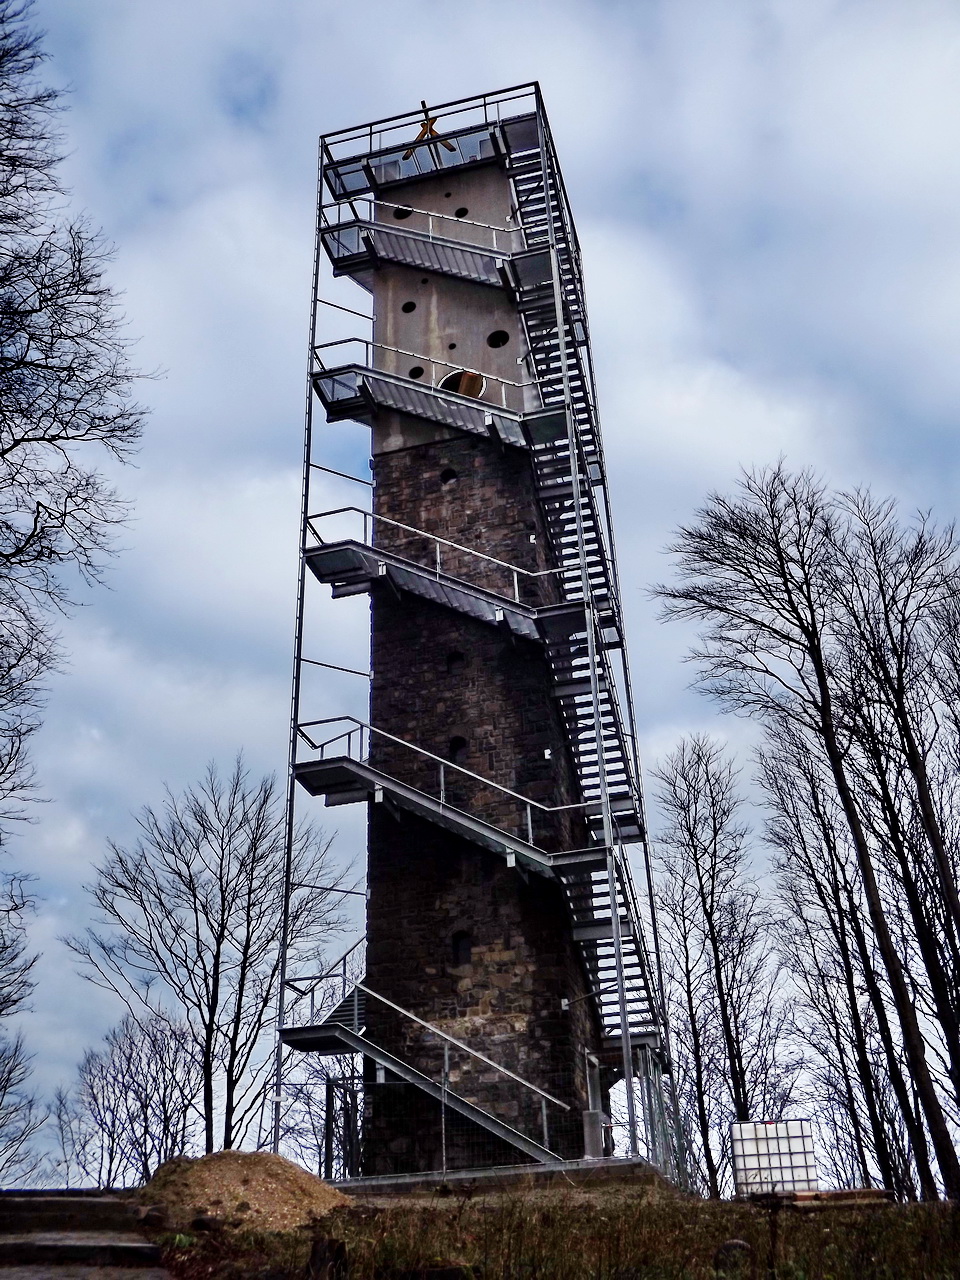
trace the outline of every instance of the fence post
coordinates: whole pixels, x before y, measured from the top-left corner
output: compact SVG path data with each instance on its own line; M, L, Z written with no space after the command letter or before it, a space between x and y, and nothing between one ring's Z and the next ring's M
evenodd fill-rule
M547 1106L547 1102L545 1098L541 1098L541 1113L543 1136L543 1146L549 1150L549 1126Z
M333 1159L335 1108L335 1093L333 1079L327 1074L325 1081L324 1145L323 1166L323 1177L329 1183L333 1178Z
M445 1174L447 1170L446 1118L446 1098L449 1070L449 1044L444 1042L444 1059L441 1104L441 1131L442 1153L442 1170Z

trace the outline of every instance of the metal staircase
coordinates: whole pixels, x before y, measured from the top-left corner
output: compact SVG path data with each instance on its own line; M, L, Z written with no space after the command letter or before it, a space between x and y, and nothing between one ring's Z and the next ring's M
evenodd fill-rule
M602 1026L605 1047L612 1052L619 1050L622 1032L616 962L612 933L612 915L606 857L566 862L555 857L557 873L563 884L574 922L574 934L589 975ZM661 1021L655 1000L651 998L654 977L649 970L647 945L640 926L639 906L630 896L634 892L628 866L621 855L617 868L617 906L621 924L624 977L627 990L627 1027L632 1044L659 1044Z
M666 1070L664 1017L647 929L655 925L641 906L624 846L646 838L619 591L576 236L536 85L521 88L449 105L449 117L466 123L409 141L417 117L400 117L323 139L320 163L334 204L322 205L317 248L329 258L334 272L364 283L382 263L394 263L508 291L515 300L527 348L526 362L537 408L525 391L522 411L501 386L501 403L465 396L376 367L368 349L366 360L330 365L324 348L312 347L311 382L329 421L372 421L386 409L528 451L552 554L554 589L538 604L535 592L511 599L454 572L420 563L377 544L376 538L322 540L305 513L304 566L339 597L388 587L419 596L543 647L577 777L591 846L548 853L535 843L529 807L525 830L507 831L452 806L438 797L372 768L362 748L327 756L310 723L295 723L294 776L307 790L333 804L369 800L418 814L563 886L610 1065L622 1053L634 1153L636 1148L632 1075L652 1054ZM391 188L421 175L486 164L500 164L510 179L515 221L510 227L467 227L459 239L449 217L388 203ZM315 1028L281 1028L283 1042L321 1052L344 1052L345 1034L355 1037L346 1050L381 1058L362 1035L355 992L351 992ZM657 1158L648 1125L648 1150Z
M322 243L336 275L358 276L375 269L384 262L437 272L465 280L502 288L501 266L509 251L497 253L466 245L459 241L406 229L385 228L382 224L359 218L351 222L334 225L321 231Z
M354 1024L351 1007L350 995L317 1026L286 1027L281 1030L281 1041L287 1046L301 1051L332 1055L355 1054L368 1059L403 1083L408 1084L477 1125L532 1161L539 1163L552 1163L560 1159L555 1153L477 1105L387 1051L360 1033Z
M517 801L517 821L510 831L444 801L444 776L458 775L474 780L477 776L424 750L347 716L302 727L301 737L309 752L296 766L297 779L311 793L334 805L371 801L411 812L533 873L557 878L563 887L574 925L574 937L586 967L607 1048L615 1048L622 1033L613 948L613 913L607 867L607 848L600 843L590 847L551 854L534 843L539 818L557 811L484 779L477 779L492 791ZM628 988L628 1030L633 1043L656 1043L659 1023L642 919L625 855L617 856L616 892L618 917L622 928L622 950ZM435 795L372 767L368 762L370 736L377 735L407 749L421 760L431 760L439 771Z
M308 547L305 557L316 579L332 586L334 597L353 594L386 583L486 623L508 629L516 637L543 643L555 691L594 836L603 839L598 819L601 800L594 719L585 640L585 615L582 600L538 608L510 599L465 580L418 563L381 548L349 539ZM600 692L603 711L606 784L620 841L628 842L643 838L641 817L631 785L623 744L615 729L619 722L615 686L606 671L601 675ZM431 535L412 529L427 542ZM468 548L455 548L470 555Z

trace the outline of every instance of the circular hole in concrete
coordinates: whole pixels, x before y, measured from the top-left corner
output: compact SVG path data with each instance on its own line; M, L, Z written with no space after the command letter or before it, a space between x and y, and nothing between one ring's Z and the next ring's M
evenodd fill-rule
M408 370L408 376L413 379L418 379L423 377L425 371L423 367L419 366L414 366Z
M485 385L485 379L479 374L463 370L458 370L445 376L439 384L440 389L455 392L461 395L476 398L482 395Z
M413 301L407 301L402 304L401 310L405 313L412 313L416 308L417 304Z
M393 210L393 217L398 220L403 220L410 217L414 211L410 208L406 207L398 207Z
M508 332L503 330L495 330L488 335L486 344L492 348L499 348L505 346L509 341L510 336Z

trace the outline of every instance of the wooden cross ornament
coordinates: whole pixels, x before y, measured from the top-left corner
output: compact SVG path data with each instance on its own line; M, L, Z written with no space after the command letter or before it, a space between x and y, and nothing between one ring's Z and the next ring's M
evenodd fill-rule
M455 145L448 140L440 138L435 128L436 118L430 118L426 100L420 100L424 116L424 121L413 144L429 139L436 138L439 144L449 151L455 151ZM414 154L416 145L412 145L403 155L403 160L409 160Z

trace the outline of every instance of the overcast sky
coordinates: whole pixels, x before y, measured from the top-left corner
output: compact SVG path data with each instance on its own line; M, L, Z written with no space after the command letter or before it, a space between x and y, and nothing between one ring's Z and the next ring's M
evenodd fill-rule
M241 746L256 772L285 769L317 135L381 116L539 78L581 236L643 747L649 762L691 728L710 728L742 741L745 732L687 689L683 634L660 626L644 589L667 572L662 546L711 488L729 488L739 469L785 456L796 467L812 464L841 485L864 482L952 518L958 510L956 422L960 408L960 6L936 0L459 0L365 0L36 0L35 17L47 32L49 80L69 91L67 177L77 203L119 248L111 278L122 292L141 367L164 371L142 394L154 409L138 467L120 478L137 511L109 581L63 629L70 665L54 683L36 757L47 805L11 855L40 876L40 985L25 1029L44 1087L69 1078L82 1051L119 1017L118 1008L74 976L57 934L83 926L88 912L82 889L108 840L131 835L131 811L193 781L211 758L228 764ZM365 666L364 601L328 604L328 661ZM360 809L319 810L345 862L361 853ZM326 681L327 714L364 713L365 683L340 676ZM369 438L360 426L330 436L338 461L366 475ZM332 483L329 506L357 501L358 488Z

